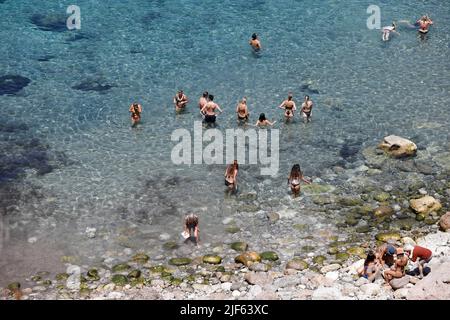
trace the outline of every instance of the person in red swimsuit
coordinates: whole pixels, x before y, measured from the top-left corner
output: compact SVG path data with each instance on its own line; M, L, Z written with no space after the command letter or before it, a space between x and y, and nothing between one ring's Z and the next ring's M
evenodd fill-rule
M427 15L425 16L424 16L416 22L419 26L419 32L424 33L422 34L428 33L430 25L434 24L433 23L433 21Z
M406 245L404 248L406 255L410 258L412 262L416 262L419 269L420 274L419 278L423 278L423 272L424 266L427 262L428 264L432 258L432 251L426 248L419 246Z

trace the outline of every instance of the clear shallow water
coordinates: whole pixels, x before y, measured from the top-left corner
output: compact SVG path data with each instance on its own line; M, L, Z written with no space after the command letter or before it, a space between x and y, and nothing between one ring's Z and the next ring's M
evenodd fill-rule
M1 183L15 186L22 198L6 210L11 228L9 240L3 241L3 252L23 252L26 257L13 259L6 253L2 259L3 278L9 278L16 264L26 264L29 269L42 269L51 257L38 249L26 254L28 237L36 236L39 243L48 243L56 256L73 254L85 257L119 246L117 238L127 233L134 246L157 251L161 244L157 236L165 231L177 240L183 214L191 211L200 212L205 242L219 242L225 237L221 219L235 213L243 201L225 198L222 177L225 166L213 165L174 166L170 160L171 147L170 134L176 128L192 129L193 121L199 119L196 103L202 91L209 90L226 112L219 119L220 129L235 127L234 107L240 97L247 95L253 122L261 111L278 122L277 127L281 129L280 175L273 179L258 177L259 167L243 166L240 174L241 192L258 191L258 205L270 204L275 210L283 205L298 209L300 203L286 198L285 178L293 163L300 162L307 176L319 177L333 165L356 166L360 162L346 163L339 153L344 144L365 146L374 145L386 134L396 134L415 139L420 147L431 145L435 151L445 148L448 139L450 72L449 50L450 34L450 5L445 1L397 1L395 5L380 0L383 26L395 19L413 20L423 13L430 13L436 23L425 41L417 39L417 32L400 27L400 34L387 43L382 43L380 31L366 29L366 2L355 0L345 2L335 1L247 1L243 3L228 1L136 1L118 4L93 1L78 1L82 17L82 30L55 32L39 30L29 19L35 14L65 14L69 1L7 1L0 4L1 75L18 74L33 81L17 95L0 95L0 117L2 125L10 124L13 129L2 131L1 153L11 158L30 147L19 146L21 141L39 140L38 152L46 152L54 169L43 175L37 175L35 170L27 170L26 178ZM306 127L297 120L289 125L282 124L282 111L276 108L290 90L300 102L303 93L299 87L308 82L321 93L311 95L316 105L313 122ZM188 112L175 116L171 100L178 87L183 89L191 99ZM142 126L137 130L130 129L128 106L134 100L140 101L144 109ZM248 39L252 32L259 32L264 48L262 57L255 57L248 48ZM110 85L111 89L101 92L76 90L71 88L87 80ZM97 227L99 234L95 240L88 240L84 233L87 226ZM46 159L32 154L39 168ZM300 212L314 224L322 218L308 216ZM8 192L2 192L3 199L13 199ZM16 129L22 122L28 129Z

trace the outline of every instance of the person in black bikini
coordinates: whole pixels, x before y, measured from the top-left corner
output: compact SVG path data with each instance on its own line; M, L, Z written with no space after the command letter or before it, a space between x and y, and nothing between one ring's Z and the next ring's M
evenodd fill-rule
M185 217L184 224L184 229L185 233L189 234L189 238L186 239L186 241L192 239L192 235L193 233L194 237L196 245L198 245L199 241L199 226L198 228L199 221L198 216L193 213L191 213Z
M309 181L305 179L301 170L299 164L295 164L292 168L290 174L288 178L288 183L290 186L292 192L296 197L300 192L300 182L302 181L310 185L312 181Z
M294 100L293 102L293 97L292 93L288 93L288 98L281 103L279 107L280 108L285 110L285 114L286 120L287 120L291 119L294 115L294 111L296 110L296 106Z
M313 103L309 96L307 94L305 97L305 100L302 105L301 114L303 118L305 123L311 121L311 117L312 113Z
M225 184L229 189L230 190L236 190L237 188L237 176L239 167L237 161L238 160L234 160L233 164L228 165L226 170L225 173Z
M222 114L222 111L218 105L212 100L214 100L214 96L213 95L209 95L209 100L206 104L201 111L202 114L204 114L204 121L209 124L211 124L215 123L216 119L216 115L215 110L218 109Z

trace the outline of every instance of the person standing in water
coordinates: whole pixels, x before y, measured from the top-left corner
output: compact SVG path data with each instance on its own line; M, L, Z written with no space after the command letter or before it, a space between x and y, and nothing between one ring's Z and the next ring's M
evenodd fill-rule
M424 34L428 33L429 29L430 26L433 25L433 21L428 17L430 16L426 15L424 16L416 22L418 24L420 33Z
M249 43L255 51L260 51L262 49L260 41L256 33L253 33L252 36L251 41L250 39Z
M222 111L218 105L212 100L214 100L214 96L213 95L209 95L209 100L205 105L201 111L202 114L204 114L204 119L206 123L210 124L214 124L216 120L216 115L215 110L217 109L221 114L222 112Z
M292 168L290 174L288 178L288 183L290 186L292 192L296 197L300 192L300 182L302 181L308 184L311 184L312 182L311 180L307 181L304 177L299 164L295 164Z
M237 118L238 123L243 122L247 122L249 118L249 114L247 104L247 100L245 96L238 104L236 108Z
M175 104L176 111L180 111L184 109L186 106L188 102L188 98L187 97L184 93L183 90L179 90L177 94L175 96L173 100L174 106Z
M228 165L225 172L224 177L225 175L225 184L228 188L228 189L233 191L237 190L237 176L239 168L237 161L238 160L234 160L233 164Z
M193 237L194 237L196 245L198 245L199 241L199 229L198 224L199 226L199 220L198 216L193 213L187 215L184 220L184 231L189 237L185 240L187 241Z
M132 103L129 109L129 111L131 114L131 119L132 127L134 127L139 123L141 119L142 107L141 105L137 103Z
M273 126L276 122L275 120L273 123L266 119L265 114L263 113L261 113L258 120L255 125L257 127L263 127L268 126L266 125Z
M288 93L288 98L281 103L279 107L280 108L285 110L285 114L286 120L290 120L294 115L294 111L296 110L296 106L294 100L293 102L293 97L292 93Z
M397 26L394 20L391 26L387 26L382 28L382 32L383 32L382 36L382 40L384 41L388 41L390 36L390 33L393 32L399 34L401 34L400 33L396 31L397 27Z
M306 94L304 102L303 101L301 111L301 115L303 118L305 123L310 122L312 113L313 103L309 96L307 95Z
M202 110L205 105L206 105L208 101L209 94L206 90L202 95L202 97L200 97L198 104L200 111Z

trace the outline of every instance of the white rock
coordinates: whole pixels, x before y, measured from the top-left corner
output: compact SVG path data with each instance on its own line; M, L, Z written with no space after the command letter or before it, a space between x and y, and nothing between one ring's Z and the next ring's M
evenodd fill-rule
M232 284L231 282L225 282L221 284L221 289L224 291L230 291Z
M364 259L360 259L351 265L347 268L346 267L345 271L352 275L357 274L358 274L357 270L364 266Z
M164 241L166 241L170 239L172 237L167 233L163 233L159 235L159 240Z
M362 291L367 295L371 296L375 296L379 294L381 289L379 285L374 283L369 283L361 286L360 287L361 291Z
M123 293L119 292L117 292L113 291L108 294L107 299L117 300L122 298L124 295Z
M128 248L125 248L123 251L125 255L131 255L133 253L132 249Z
M253 287L252 285L249 291L249 294L253 296L255 296L259 295L263 291L261 287L258 285L254 285Z
M31 237L28 239L28 243L33 244L37 242L37 237Z
M397 299L405 299L407 297L408 293L408 288L403 288L396 290L394 293L394 298Z
M96 234L96 230L97 232L96 228L93 228L87 227L85 233L87 234L88 238L95 238Z
M236 290L235 289L232 293L232 296L235 297L239 297L241 295L240 291Z
M327 272L325 276L326 279L332 281L332 282L336 281L339 277L339 272L337 271L329 271L331 272Z
M332 264L325 266L320 269L321 273L326 274L327 272L339 270L341 267L341 265L339 264Z
M234 221L233 220L233 219L232 217L228 217L224 219L223 219L222 223L225 225L229 224Z
M342 299L342 295L339 289L334 287L320 287L313 292L312 296L312 300L340 300Z

